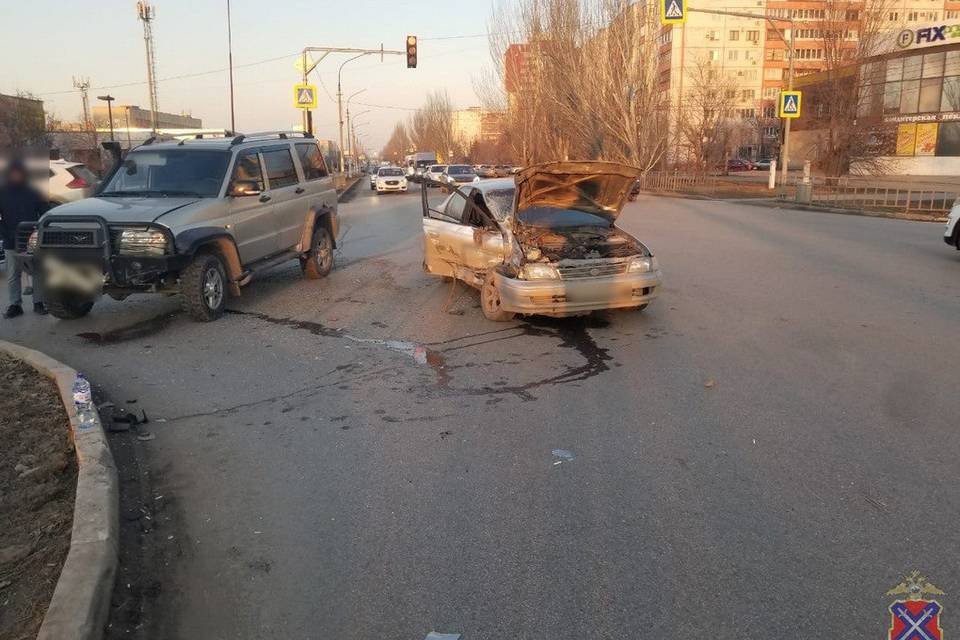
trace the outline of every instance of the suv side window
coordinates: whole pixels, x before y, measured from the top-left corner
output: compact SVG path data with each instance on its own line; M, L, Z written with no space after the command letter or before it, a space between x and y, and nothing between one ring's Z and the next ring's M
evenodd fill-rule
M262 154L271 190L293 185L297 184L299 180L296 171L290 151L289 147L262 150Z
M328 172L319 149L316 144L308 143L310 144L297 144L295 145L304 175L304 179L308 181L328 176Z
M261 165L258 153L254 150L242 151L238 153L233 176L231 182L236 181L256 181L259 190L264 190L264 183Z

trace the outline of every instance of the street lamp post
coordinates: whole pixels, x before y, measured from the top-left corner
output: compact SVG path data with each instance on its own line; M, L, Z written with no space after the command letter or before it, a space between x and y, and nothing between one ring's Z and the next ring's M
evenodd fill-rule
M112 95L106 94L108 95L98 96L96 99L107 102L108 110L108 115L110 134L110 140L114 142L114 126L112 112L112 103L115 99Z
M357 95L367 90L365 89L361 89L348 96L346 103L347 124L348 140L348 148L349 158L347 170L348 172L348 177L352 177L353 169L353 147L352 140L350 137L351 126L350 125L350 101Z
M338 111L339 138L340 148L340 171L342 174L345 170L344 157L345 146L344 148L344 128L341 79L343 67L350 62L368 54L365 52L359 54L344 61L340 66L338 70L337 95Z

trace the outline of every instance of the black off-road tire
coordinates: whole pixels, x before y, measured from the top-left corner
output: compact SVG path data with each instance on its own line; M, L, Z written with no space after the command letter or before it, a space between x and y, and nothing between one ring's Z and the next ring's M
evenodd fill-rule
M77 294L66 292L47 291L44 302L50 314L59 319L66 320L70 320L82 318L88 314L94 305L94 301L89 300Z
M196 255L189 265L180 273L181 299L181 308L194 320L202 322L214 321L223 315L225 309L227 294L227 281L226 272L221 259L217 255L210 253L201 253Z
M493 272L491 269L487 274L481 289L480 295L482 312L487 319L496 322L504 322L512 320L515 316L515 314L502 309L499 291L496 287Z
M301 260L301 268L306 279L314 280L326 277L333 268L333 241L329 230L324 224L320 224L315 228L308 257Z

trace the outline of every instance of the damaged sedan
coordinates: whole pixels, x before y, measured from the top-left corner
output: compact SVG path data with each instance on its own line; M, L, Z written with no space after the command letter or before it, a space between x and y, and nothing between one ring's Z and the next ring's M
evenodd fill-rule
M553 162L530 167L511 178L478 181L459 188L436 207L429 206L426 190L422 191L424 247L424 269L431 274L458 279L480 290L482 312L489 320L506 321L519 314L561 317L585 314L596 310L622 308L645 309L658 292L663 278L656 259L646 246L614 224L629 196L639 170L617 163L590 161L586 162Z

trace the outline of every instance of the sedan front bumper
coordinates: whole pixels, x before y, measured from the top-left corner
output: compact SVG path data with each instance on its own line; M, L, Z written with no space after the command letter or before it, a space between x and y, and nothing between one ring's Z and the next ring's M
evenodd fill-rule
M663 273L659 271L592 278L581 278L565 280L520 280L495 273L494 279L500 295L502 308L507 311L516 313L559 316L579 314L597 310L634 307L646 304L658 295Z
M376 189L378 192L391 191L407 191L407 185L397 185L377 184Z

